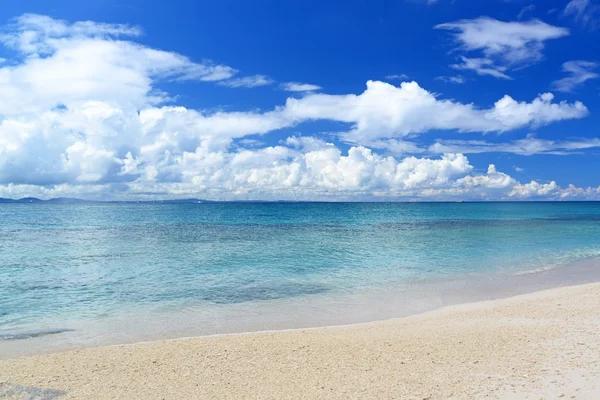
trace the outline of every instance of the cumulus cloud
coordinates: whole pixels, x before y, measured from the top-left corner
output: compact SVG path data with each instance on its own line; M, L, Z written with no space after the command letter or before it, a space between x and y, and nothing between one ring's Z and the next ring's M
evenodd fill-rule
M571 184L569 184L567 188L560 190L560 199L573 199L596 200L600 198L600 186L596 188L590 187L585 188L577 187Z
M600 199L600 186L596 188L592 187L581 188L571 184L564 188L560 187L554 180L547 183L541 183L537 181L531 181L525 184L517 183L508 194L508 198L519 199L542 199L565 200L569 199L574 200L595 200Z
M124 25L100 24L87 21L72 24L42 16L28 14L16 19L5 31L0 39L5 45L10 47L22 57L19 64L3 64L0 69L0 114L4 116L41 113L59 105L69 107L78 105L89 100L102 101L108 104L130 104L138 108L162 102L168 98L166 94L153 88L153 81L158 80L186 81L190 80L217 81L230 78L237 71L229 66L215 64L207 61L199 63L177 53L150 48L131 41L123 40L122 37L139 35L141 29Z
M434 28L451 31L458 45L457 51L481 53L483 57L471 58L463 57L461 64L455 64L455 67L462 69L471 69L479 73L505 79L509 76L504 73L509 69L520 68L539 62L543 57L544 43L549 40L557 39L569 35L569 31L565 28L553 26L539 20L506 22L487 17L481 17L474 19L464 20L436 25Z
M18 57L0 66L0 196L15 197L34 195L42 197L69 196L96 198L111 195L118 198L193 196L220 199L248 198L329 199L393 196L474 196L480 198L509 196L513 179L494 169L479 175L464 154L448 151L438 156L397 158L383 153L393 149L402 154L422 151L409 139L431 130L455 130L465 132L500 132L586 116L587 109L582 103L555 102L551 94L542 94L529 103L505 96L487 109L442 98L409 81L398 86L371 80L363 93L335 95L308 93L269 110L235 111L202 111L174 105L171 95L156 89L157 82L167 80L234 81L232 68L203 61L199 64L177 53L149 48L133 41L142 31L136 27L88 22L69 23L41 16L25 15L4 31L1 41L15 51ZM350 143L346 150L319 137L293 135L274 146L263 146L259 136L314 120L336 121L346 124L337 137Z
M98 197L110 193L118 198L132 198L184 196L195 196L216 199L302 199L306 200L360 198L420 198L424 197L490 199L528 198L537 196L560 197L566 192L555 184L522 184L490 164L485 174L476 173L465 155L451 153L435 158L406 157L400 160L393 157L380 155L363 146L351 147L346 155L334 145L317 138L305 137L290 137L280 146L271 146L259 149L211 150L201 146L192 151L184 151L180 153L156 152L151 147L134 156L129 152L120 161L113 158L115 154L104 154L88 149L74 149L78 155L89 156L87 163L77 164L77 179L51 185L37 185L29 183L11 183L0 185L0 196L20 197L26 195L37 195L43 197L66 196ZM118 167L118 174L124 177L123 183L103 182L97 179L108 166L96 163L105 156ZM596 192L589 188L579 190L573 187L566 189L571 196L594 198Z
M497 170L494 164L489 164L486 174L471 176L467 176L458 180L457 185L472 189L475 188L482 189L480 188L496 190L498 189L505 190L517 184L517 181L510 176Z
M439 99L432 93L422 88L415 82L404 82L398 87L380 81L368 81L366 90L360 95L338 95L316 94L299 99L289 98L281 112L291 118L306 120L328 119L352 124L352 129L341 136L352 143L369 143L374 139L401 137L433 130L457 130L463 132L503 132L531 125L537 126L564 119L581 118L589 112L582 103L553 102L553 94L547 93L539 96L531 102L519 102L508 96L504 96L489 109L479 109L471 104L464 104L450 100Z
M523 198L540 197L546 197L559 194L560 188L554 180L548 183L540 183L536 181L532 181L525 184L520 184L515 185L509 194L510 197L519 197Z
M293 92L310 92L320 90L321 88L320 86L312 84L293 82L287 82L282 84L281 83L281 88L286 91Z
M553 82L553 86L557 91L566 92L571 92L579 86L583 85L586 81L600 77L600 73L594 72L598 65L596 62L578 60L576 61L570 61L563 63L563 70L568 76Z

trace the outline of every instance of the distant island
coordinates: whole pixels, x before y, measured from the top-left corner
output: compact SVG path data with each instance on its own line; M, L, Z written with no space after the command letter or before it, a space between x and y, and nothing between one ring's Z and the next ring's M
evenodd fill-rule
M222 201L199 199L195 198L179 199L149 200L88 200L76 198L67 198L63 197L47 199L46 200L32 197L19 198L21 199L0 198L0 204L7 203L11 203L34 204L39 203L62 204L94 204L117 203L137 203L160 204L189 204L212 203L297 203L301 201L276 200L272 201L262 200L242 200Z
M101 203L177 203L192 203L205 202L205 200L195 199L158 200L143 201L127 200L120 201L118 200L89 200L74 198L68 198L64 197L47 199L47 200L31 197L26 197L18 199L4 198L0 198L0 203L43 203L66 204Z

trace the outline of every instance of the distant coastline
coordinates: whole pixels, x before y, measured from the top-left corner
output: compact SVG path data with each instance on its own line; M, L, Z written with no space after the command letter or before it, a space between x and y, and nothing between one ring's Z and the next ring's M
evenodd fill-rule
M21 199L0 198L0 204L8 204L12 203L31 204L47 203L56 204L94 204L119 203L134 204L138 203L159 204L191 204L214 203L301 203L301 201L275 200L274 201L262 200L237 200L227 201L198 199L194 198L178 199L141 200L90 200L75 198L57 198L43 199L32 197L19 198ZM327 203L322 201L311 201L308 203Z
M338 201L314 200L211 200L195 198L175 199L139 200L92 200L62 197L46 199L42 199L34 197L26 197L17 199L0 197L0 204L39 204L43 203L54 204L134 204L138 203L151 204L220 204L245 203L249 204L282 203L318 203L329 204L358 203L466 203L570 203L599 203L600 200L578 200L574 199L564 200L438 200L440 201L419 199L397 200L365 201L354 201L342 200Z

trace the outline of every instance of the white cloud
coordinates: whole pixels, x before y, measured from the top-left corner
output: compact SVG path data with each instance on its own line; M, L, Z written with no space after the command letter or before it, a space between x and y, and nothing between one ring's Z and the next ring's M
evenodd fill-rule
M557 27L547 24L539 20L533 20L526 22L505 22L486 17L480 17L472 20L462 20L451 23L438 24L435 28L453 31L456 39L460 44L461 48L466 51L481 51L488 57L498 57L510 64L537 61L542 58L542 52L545 41L559 38L569 35L569 31L565 28Z
M439 2L439 0L406 0L408 1L416 3L420 3L424 4L431 5L435 4Z
M439 76L434 79L439 80L448 83L461 84L466 83L466 79L462 76L460 75L456 75L458 76Z
M316 94L307 96L301 99L289 98L281 112L291 119L300 120L328 119L352 124L351 130L342 135L343 139L356 143L368 144L374 139L401 137L433 130L457 130L463 132L503 132L531 125L537 126L564 119L580 118L587 115L587 108L581 103L553 103L553 95L549 93L541 95L529 103L517 101L506 95L488 109L479 109L471 104L464 104L449 100L438 99L435 95L422 88L415 82L404 82L398 87L380 81L368 81L366 90L361 95L338 95Z
M293 92L310 92L320 90L321 88L320 86L312 84L293 82L287 82L282 84L281 83L281 88L286 91Z
M579 60L577 61L570 61L563 63L563 71L568 74L568 76L553 82L553 87L557 90L563 92L571 92L577 87L585 83L586 81L600 77L600 75L592 70L597 68L598 64L594 62L584 61Z
M508 69L505 67L495 65L491 59L483 58L470 58L462 56L460 58L463 63L456 64L452 64L451 67L458 70L473 70L476 74L484 76L486 75L502 79L511 80L512 78L504 73Z
M529 137L509 142L489 142L478 140L439 140L428 148L429 152L434 153L458 152L467 154L495 152L511 153L528 156L538 154L566 155L573 154L578 151L587 149L600 148L600 138L590 138L565 141L557 141L538 139L530 135Z
M572 16L578 24L593 30L597 29L600 25L600 6L593 0L570 0L565 7L563 14L567 16Z
M531 4L522 8L518 14L517 17L518 20L521 20L525 14L531 12L535 10L535 5Z
M237 145L240 146L248 148L253 148L260 147L265 145L265 142L261 140L257 139L247 138L242 139L238 140Z
M539 20L506 22L486 17L480 17L475 19L464 20L436 25L435 28L451 31L459 45L458 50L466 52L479 52L484 56L477 58L463 58L463 63L456 65L461 69L472 69L476 71L482 71L482 66L485 74L504 79L508 77L505 73L508 69L520 68L540 61L543 57L544 42L570 35L567 29L550 25ZM475 64L469 64L469 60L474 60Z
M167 106L157 107L148 106L139 111L134 107L112 105L101 101L91 101L61 109L51 109L34 116L30 115L6 117L0 127L0 183L48 185L53 184L126 184L145 192L172 188L179 194L185 190L225 195L229 191L240 196L244 181L247 186L244 193L252 193L252 185L264 180L273 183L274 195L284 190L272 182L280 178L288 182L296 182L298 191L320 195L323 187L333 190L334 175L364 158L377 165L363 164L359 169L370 168L382 171L383 166L393 165L386 176L391 175L398 162L392 158L379 156L358 145L345 157L338 149L315 139L290 139L286 146L241 153L229 151L233 139L266 133L312 119L329 119L352 123L353 127L343 136L349 140L377 144L378 139L426 131L430 129L493 130L503 131L531 123L544 123L556 119L576 117L585 113L583 106L551 103L551 96L543 96L531 103L518 103L509 98L502 99L490 110L477 110L472 106L437 99L414 83L405 83L399 88L380 82L370 82L362 95L309 95L300 99L288 99L285 105L268 112L227 112L205 113L180 107ZM417 176L424 174L419 159L409 159L400 163L414 166L419 172L407 172L407 182L394 181L397 186L384 185L387 191L412 189ZM390 140L386 148L393 151L414 152L417 146L398 140ZM325 168L321 177L313 167L310 177L300 174L324 156L332 158L317 164ZM251 169L239 161L251 155L254 162L267 163L269 167ZM348 182L363 181L353 175L345 180L340 190L346 193ZM354 185L355 190L375 190L374 186L364 188ZM448 180L429 175L434 183ZM300 182L312 182L308 189L302 189ZM436 117L418 118L422 114ZM315 153L315 149L327 149ZM252 170L252 178L246 176Z
M223 80L218 84L225 86L235 88L241 88L239 87L247 88L251 88L270 85L274 83L272 79L264 75L254 75L250 76L232 79L227 80Z
M313 151L322 150L330 148L335 148L334 144L326 142L322 139L311 136L292 136L285 139L283 143L288 146L302 151Z
M149 76L182 80L216 81L229 78L238 71L225 65L216 65L210 62L196 63L177 53L151 49L130 41L116 40L121 37L136 37L142 34L141 28L120 24L110 24L85 21L70 24L65 21L53 19L47 16L32 14L26 14L17 18L0 37L0 41L5 45L23 54L33 64L37 62L48 68L57 68L67 63L87 63L82 66L89 72L92 63L98 63L92 72L99 73L104 65L121 63L122 70L118 71L105 71L135 74L145 74ZM114 79L115 75L106 75Z
M415 82L404 82L398 87L383 82L369 81L364 93L336 95L309 93L300 98L289 98L284 104L267 111L210 112L166 104L171 95L155 89L160 80L229 80L235 71L229 67L195 62L177 53L153 49L123 38L141 34L139 28L89 22L71 24L39 16L24 16L5 32L2 41L17 51L20 57L0 67L0 196L16 197L30 195L43 197L62 196L100 197L107 194L120 198L193 196L217 199L250 198L328 199L411 196L507 196L510 178L495 170L478 175L465 155L452 152L433 158L397 158L373 151L404 153L423 151L416 144L405 139L433 130L456 130L466 132L500 132L585 116L588 109L581 103L553 102L552 94L544 94L529 102L519 102L506 95L487 109L442 98L422 88ZM258 136L313 120L337 121L348 125L339 136L352 144L347 152L319 137L291 136L276 146L263 147Z
M232 152L224 150L212 151L202 147L178 153L145 151L135 156L129 153L114 165L121 166L122 182L97 182L102 170L111 166L99 164L97 160L113 162L114 154L91 149L77 144L73 149L73 154L87 160L74 159L78 174L77 180L45 186L25 183L0 184L0 197L21 197L31 195L46 197L68 196L97 198L109 194L114 198L126 199L183 196L191 196L214 199L302 199L307 200L361 198L456 198L493 199L548 197L600 198L596 189L570 187L563 190L556 183L542 184L535 182L523 185L491 164L485 174L473 173L473 167L463 154L446 154L434 159L410 157L399 160L392 157L379 155L362 146L351 147L346 156L335 146L317 138L303 137L291 137L281 145L252 150L242 149Z
M596 200L600 199L600 186L596 188L592 187L583 188L575 186L571 184L565 188L561 188L554 180L547 183L540 183L536 181L532 181L525 184L517 183L508 194L509 198L522 199L543 199L566 200Z
M491 189L497 191L498 189L505 190L514 186L518 182L514 179L505 173L498 172L494 164L490 164L486 174L472 176L469 175L456 181L459 186L463 186L470 189Z
M531 181L530 183L522 184L518 184L514 186L509 194L510 197L520 197L524 198L539 197L546 197L560 193L560 188L554 180L548 183L542 184L535 181Z
M426 150L414 142L405 140L389 139L383 140L375 140L370 142L369 145L371 148L383 150L387 153L398 156L399 155L424 153Z
M600 186L596 188L590 187L585 188L577 187L571 184L569 184L567 188L560 190L560 199L574 199L595 200L600 199Z
M211 81L227 79L237 71L230 67L207 62L197 63L180 54L154 49L126 40L116 40L117 35L139 35L139 29L121 25L96 24L92 22L82 22L71 24L41 16L27 15L17 19L2 36L2 42L12 47L23 56L18 64L0 66L0 115L4 116L42 113L60 104L70 108L90 100L101 101L110 104L127 104L139 108L161 102L169 98L166 94L153 88L153 82L159 80L192 80Z
M91 38L103 38L125 36L138 36L142 35L142 30L138 27L121 24L111 24L83 21L72 24L46 16L34 14L25 14L14 19L14 23L8 27L7 32L0 35L0 40L6 45L25 54L35 56L52 54L60 45L61 39L68 38L84 39Z
M384 78L389 81L392 80L405 80L409 79L409 76L405 74L393 74L385 76L387 77Z

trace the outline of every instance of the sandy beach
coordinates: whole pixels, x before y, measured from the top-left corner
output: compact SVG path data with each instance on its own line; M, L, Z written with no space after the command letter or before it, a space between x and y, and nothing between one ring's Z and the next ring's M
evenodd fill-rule
M413 317L349 326L207 337L78 350L0 361L0 398L23 399L281 399L380 399L565 398L600 399L600 283L555 289L499 300L449 307Z

